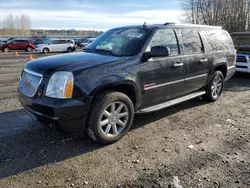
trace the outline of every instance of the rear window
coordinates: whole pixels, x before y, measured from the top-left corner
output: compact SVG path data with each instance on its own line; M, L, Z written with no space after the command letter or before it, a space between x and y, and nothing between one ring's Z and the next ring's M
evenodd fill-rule
M226 31L221 30L218 30L214 31L207 31L203 32L204 37L205 37L208 44L209 50L210 51L217 51L230 49L234 49L234 46L232 40L230 36Z
M181 32L183 40L184 52L185 54L194 53L200 53L204 50L203 49L200 36L198 32L198 31L191 29L182 29Z

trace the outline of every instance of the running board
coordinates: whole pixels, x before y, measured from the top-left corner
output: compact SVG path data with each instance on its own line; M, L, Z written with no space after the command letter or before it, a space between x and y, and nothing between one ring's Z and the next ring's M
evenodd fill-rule
M165 102L157 105L142 109L136 112L136 113L140 114L141 113L148 113L163 109L167 107L169 107L183 102L203 95L207 92L203 91L199 91L201 92L196 92L176 99Z

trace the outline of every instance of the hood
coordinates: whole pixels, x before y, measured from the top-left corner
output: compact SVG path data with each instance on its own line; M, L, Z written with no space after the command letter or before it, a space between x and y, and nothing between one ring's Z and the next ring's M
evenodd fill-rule
M82 69L98 65L103 64L119 61L127 59L129 57L117 57L108 55L104 55L91 53L81 52L77 52L79 53L66 54L62 55L58 55L47 57L42 58L30 61L31 62L26 63L25 68L34 72L42 74L44 77L49 76L57 69L60 69L60 71L64 70L65 67L65 71L73 71L77 70L76 67L79 67L79 69ZM70 67L74 67L74 69L70 70ZM71 65L76 65L74 66Z

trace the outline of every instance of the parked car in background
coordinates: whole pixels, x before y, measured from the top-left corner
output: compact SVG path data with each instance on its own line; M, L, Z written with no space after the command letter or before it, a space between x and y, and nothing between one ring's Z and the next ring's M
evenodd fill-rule
M231 35L233 39L235 47L237 51L236 69L236 72L239 72L250 73L250 32L233 32L235 33L231 33Z
M50 39L41 44L37 45L36 51L43 53L56 52L72 52L76 50L75 44L73 40L69 39Z
M150 113L200 96L210 102L218 100L222 93L224 84L235 72L235 49L231 38L227 31L223 30L219 27L197 25L175 24L167 24L121 27L107 31L84 49L83 52L66 55L61 55L34 60L27 63L22 73L18 93L19 100L26 110L37 120L71 133L87 132L89 136L98 142L105 144L114 143L123 137L132 125L135 113Z
M77 38L79 39L74 39L75 44L76 46L80 46L80 44L84 42L87 38Z
M96 38L89 38L85 40L79 45L81 47L79 48L84 48L89 44L93 42Z
M33 44L36 46L40 44L42 44L48 39L40 38L34 38L36 39L32 39Z
M8 52L12 50L24 50L30 52L34 49L35 49L35 45L33 44L31 40L23 39L13 39L15 40L11 40L4 44L0 47L2 51L4 51Z

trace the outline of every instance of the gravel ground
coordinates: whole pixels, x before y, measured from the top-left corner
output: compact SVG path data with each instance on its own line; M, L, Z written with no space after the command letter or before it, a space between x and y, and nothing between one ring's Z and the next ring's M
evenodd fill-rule
M31 119L20 105L16 97L16 91L20 72L26 60L20 60L0 54L0 167L0 188L15 187L108 187L171 187L196 188L207 187L244 188L250 187L250 112L249 108L250 98L250 76L238 74L226 83L225 90L222 97L216 103L207 103L201 100L194 100L154 113L147 115L136 116L132 130L120 141L112 145L102 146L82 137L71 137L46 128Z

